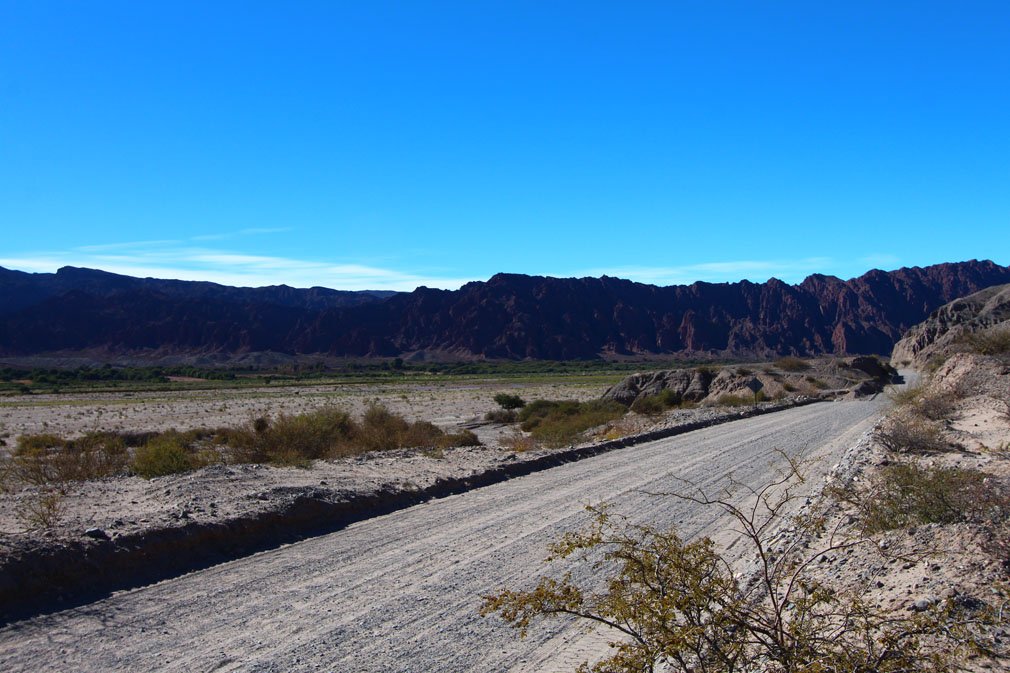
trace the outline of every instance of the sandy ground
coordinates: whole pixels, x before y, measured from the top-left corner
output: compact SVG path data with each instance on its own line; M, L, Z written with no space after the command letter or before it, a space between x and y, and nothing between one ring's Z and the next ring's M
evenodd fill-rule
M357 416L370 404L379 403L412 420L426 420L449 428L479 418L498 406L492 401L495 394L503 392L519 395L528 401L536 399L569 399L586 400L600 397L607 385L579 383L575 378L572 382L540 384L503 383L499 381L432 384L352 384L329 386L270 386L259 388L194 391L42 395L0 399L0 435L9 441L19 435L49 432L64 436L75 436L94 431L152 431L241 425L261 416L302 413L326 406L337 406Z

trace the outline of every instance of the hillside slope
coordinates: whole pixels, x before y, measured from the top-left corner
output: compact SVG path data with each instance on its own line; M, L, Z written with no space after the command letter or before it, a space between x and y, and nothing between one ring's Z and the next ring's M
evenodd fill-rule
M1010 330L1010 285L1002 285L988 288L948 303L930 314L926 320L910 329L896 344L891 358L896 362L905 362L921 368L934 356L949 356L956 352L973 349L971 341L988 332L1002 330Z

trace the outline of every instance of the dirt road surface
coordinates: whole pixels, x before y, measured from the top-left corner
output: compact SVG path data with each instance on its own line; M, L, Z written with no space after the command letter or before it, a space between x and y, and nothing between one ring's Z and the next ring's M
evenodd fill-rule
M552 623L522 640L498 619L479 616L480 597L504 587L530 587L542 571L548 543L589 521L583 505L605 501L636 521L678 526L685 536L704 534L726 539L726 524L713 510L645 493L682 488L678 477L713 486L731 471L740 481L759 487L775 477L776 449L817 459L815 473L824 473L870 428L883 400L818 404L731 423L614 452L362 522L335 533L293 544L147 587L125 592L86 606L17 623L0 630L0 671L26 671L254 671L258 672L325 671L348 672L571 671L577 662L606 652L605 640L577 624ZM584 565L570 568L577 579L591 572Z

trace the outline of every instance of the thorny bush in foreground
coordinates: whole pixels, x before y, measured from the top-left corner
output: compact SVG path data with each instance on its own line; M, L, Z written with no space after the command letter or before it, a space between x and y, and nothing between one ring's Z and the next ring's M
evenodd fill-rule
M828 541L816 552L804 546L810 538L801 534L782 540L774 536L786 521L786 507L800 496L793 490L801 480L794 462L782 479L758 491L746 489L750 505L738 504L739 484L734 482L717 498L701 492L662 494L719 510L734 522L737 530L756 555L758 571L745 582L709 538L688 542L674 531L634 524L610 514L606 507L591 507L596 521L585 531L566 535L551 547L550 562L568 558L589 564L608 581L602 590L582 588L567 574L559 579L544 578L530 591L505 590L484 599L483 614L497 613L524 634L536 620L567 615L604 624L615 631L614 654L591 667L584 663L579 671L638 673L667 670L697 673L731 673L735 671L761 671L775 673L892 673L918 671L936 673L959 670L964 657L972 653L995 655L988 628L1002 620L1002 608L951 599L922 612L898 613L877 608L864 592L837 592L814 577L813 565L823 554L872 543L867 539L839 538L837 531L825 531L823 518L812 514L794 520L798 528L812 535L823 534Z

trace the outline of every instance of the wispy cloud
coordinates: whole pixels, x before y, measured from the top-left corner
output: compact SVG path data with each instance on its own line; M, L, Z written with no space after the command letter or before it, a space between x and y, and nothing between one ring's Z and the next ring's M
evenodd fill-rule
M877 268L892 268L896 267L901 263L901 259L896 255L885 253L874 253L861 258L859 261L865 265Z
M62 266L90 267L132 276L201 280L236 286L292 285L298 287L320 286L349 290L364 289L410 291L421 285L446 289L454 289L474 279L410 273L364 264L330 262L251 254L235 251L215 249L172 241L142 242L88 246L67 251L16 255L0 258L0 266L34 272L51 272Z
M292 231L293 227L252 227L230 232L204 234L191 237L189 240L198 242L224 240L237 238L241 237L280 233Z
M829 271L834 265L833 259L825 257L811 257L794 260L752 260L718 261L666 267L644 266L618 266L585 270L576 275L594 276L609 275L657 285L689 284L696 281L717 282L733 282L741 280L764 281L772 277L788 282L798 282L811 273Z

